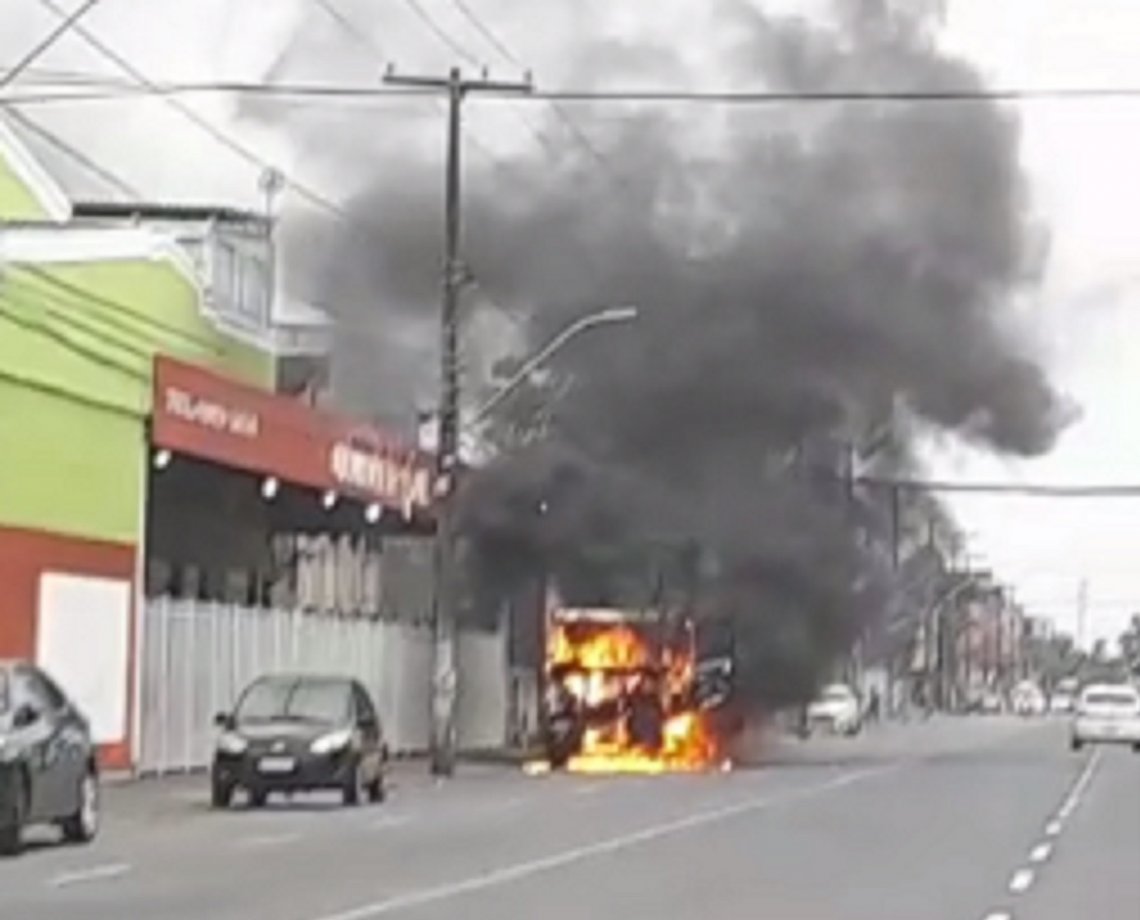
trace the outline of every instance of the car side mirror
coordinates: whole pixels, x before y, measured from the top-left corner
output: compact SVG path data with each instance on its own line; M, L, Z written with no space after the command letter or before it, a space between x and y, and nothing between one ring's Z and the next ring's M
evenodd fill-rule
M30 727L40 720L41 714L35 707L30 704L22 704L16 711L13 718L13 726L19 729Z
M234 726L234 720L232 714L224 712L220 712L215 715L213 722L215 726L222 729L232 729Z
M364 716L358 719L357 724L359 729L366 732L371 732L378 729L378 722L374 717Z

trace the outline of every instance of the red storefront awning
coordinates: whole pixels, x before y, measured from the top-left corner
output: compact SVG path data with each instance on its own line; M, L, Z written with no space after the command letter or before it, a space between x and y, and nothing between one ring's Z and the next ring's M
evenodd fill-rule
M433 457L373 426L316 409L291 398L243 384L204 369L161 356L155 362L152 437L155 446L289 482L335 492L397 509L409 516L432 505Z

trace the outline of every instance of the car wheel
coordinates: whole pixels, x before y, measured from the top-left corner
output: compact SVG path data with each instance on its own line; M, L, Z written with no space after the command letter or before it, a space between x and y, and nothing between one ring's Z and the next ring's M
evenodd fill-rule
M365 780L362 762L358 760L354 766L342 790L342 798L345 806L355 806L361 803L367 795L367 784Z
M214 777L211 781L211 806L216 809L224 809L229 808L232 802L234 790L233 784Z
M99 791L97 778L93 770L87 770L80 781L78 793L78 807L76 812L64 818L60 825L65 839L73 843L87 843L94 839L99 829L100 813Z
M1132 749L1133 753L1140 754L1140 742L1137 742L1132 745Z
M268 798L268 792L264 789L250 789L248 795L248 801L251 808L262 808L267 804Z
M0 824L0 856L14 856L19 855L23 848L23 829L29 796L25 777L21 774L17 774L13 786L13 812L7 816L7 823Z
M1080 738L1073 737L1070 742L1070 746L1071 750L1076 751L1080 751L1083 747L1084 742Z

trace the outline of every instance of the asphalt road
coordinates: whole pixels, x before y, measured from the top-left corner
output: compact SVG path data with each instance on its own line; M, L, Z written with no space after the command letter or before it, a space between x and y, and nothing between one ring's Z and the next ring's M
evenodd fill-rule
M24 857L0 862L0 916L8 920L159 918L311 920L547 918L553 920L665 918L807 920L1071 920L1085 916L1124 918L1140 916L1140 757L1124 750L1070 754L1062 723L973 718L878 729L860 738L777 742L764 751L763 765L726 774L646 778L528 777L504 768L471 768L441 787L404 768L388 804L349 810L318 800L272 806L264 811L210 812L201 780L153 781L108 789L105 833L92 847L62 847L43 834Z

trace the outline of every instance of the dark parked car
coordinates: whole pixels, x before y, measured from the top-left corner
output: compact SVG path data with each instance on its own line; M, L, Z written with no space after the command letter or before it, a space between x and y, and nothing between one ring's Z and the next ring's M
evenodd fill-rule
M365 687L351 678L289 675L260 677L242 693L233 712L219 715L215 721L220 728L211 776L211 799L214 807L223 808L230 805L236 788L245 789L253 807L263 806L271 793L328 789L339 790L346 805L383 800L387 752L378 713Z
M22 831L29 824L54 823L61 828L66 840L86 843L95 837L99 823L98 778L95 749L85 717L42 670L25 663L0 661L0 855L14 855L22 849Z

